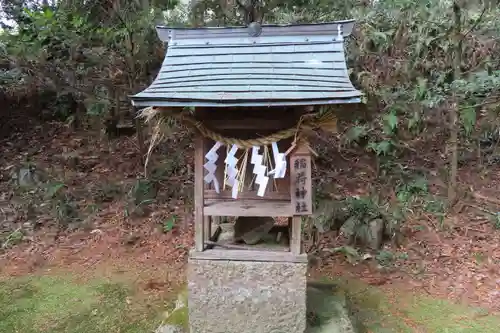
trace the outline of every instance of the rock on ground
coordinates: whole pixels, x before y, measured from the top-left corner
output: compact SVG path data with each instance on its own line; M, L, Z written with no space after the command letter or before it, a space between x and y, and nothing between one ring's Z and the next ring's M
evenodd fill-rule
M155 333L183 333L187 332L188 324L188 319L187 296L187 291L185 290L179 294L177 299L175 303L175 307L173 311L165 316L167 317L163 324L156 329Z
M234 229L235 231L235 241L243 240L246 244L250 245L254 245L258 243L273 228L275 221L272 217L244 217L238 217L235 223Z
M361 333L361 327L359 327L356 320L353 316L349 304L348 299L343 291L332 288L327 289L308 286L307 291L308 327L305 333Z
M183 328L175 325L171 325L167 324L168 325L163 325L158 328L155 332L156 333L183 333L185 332Z
M370 235L366 238L369 238L366 240L367 244L371 249L376 250L380 249L382 247L384 230L384 224L385 224L384 220L382 220L381 218L370 221L369 226Z

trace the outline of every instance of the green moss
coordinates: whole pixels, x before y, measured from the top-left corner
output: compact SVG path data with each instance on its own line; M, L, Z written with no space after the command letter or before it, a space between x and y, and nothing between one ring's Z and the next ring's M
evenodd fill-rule
M169 315L165 321L165 324L180 326L187 330L189 325L188 314L188 309L187 305L188 297L187 289L183 288L178 295L176 304L177 308L176 307L170 315Z
M370 333L410 333L415 332L452 333L496 333L500 324L500 316L488 315L487 310L457 305L449 301L431 298L425 295L411 295L393 290L389 293L372 286L368 286L358 281L341 279L335 281L348 296L352 309L357 317Z
M173 325L180 326L186 329L188 328L188 309L187 307L183 307L176 310L172 312L165 322L165 324L169 324Z
M188 292L186 288L183 288L179 293L177 298L178 302L182 302L181 303L186 305L187 307L188 301Z
M143 308L129 304L129 298L134 296L126 285L99 280L94 281L88 284L78 284L69 277L49 277L33 276L29 278L13 279L0 282L0 332L14 332L33 333L50 332L57 333L68 332L73 333L102 332L141 333L151 331L159 325L158 315L160 308Z
M423 296L416 296L414 297L407 297L405 300L406 305L401 304L403 312L418 323L422 323L430 332L441 333L453 332L458 333L464 332L471 333L481 332L488 333L498 332L500 325L500 316L488 315L488 312L483 309L467 307L450 303L444 300L438 300Z

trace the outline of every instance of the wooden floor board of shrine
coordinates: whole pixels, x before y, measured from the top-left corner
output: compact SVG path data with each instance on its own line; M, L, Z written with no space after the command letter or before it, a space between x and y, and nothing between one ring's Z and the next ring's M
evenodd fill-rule
M211 216L286 216L293 216L292 206L290 201L268 201L244 199L242 200L218 201L205 200L204 215Z

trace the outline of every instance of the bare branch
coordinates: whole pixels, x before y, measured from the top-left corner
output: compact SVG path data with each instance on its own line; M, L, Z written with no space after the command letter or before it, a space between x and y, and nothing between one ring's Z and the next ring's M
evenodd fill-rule
M478 25L482 20L487 8L487 6L485 5L479 17L475 21L473 25L463 36L464 39L473 31L476 29Z

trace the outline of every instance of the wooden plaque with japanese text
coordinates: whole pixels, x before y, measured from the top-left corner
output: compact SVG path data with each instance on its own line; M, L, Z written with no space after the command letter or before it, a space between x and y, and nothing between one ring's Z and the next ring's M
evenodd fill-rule
M305 153L298 153L290 156L290 182L291 200L293 212L294 215L312 215L312 200L311 163L311 158L309 154Z

